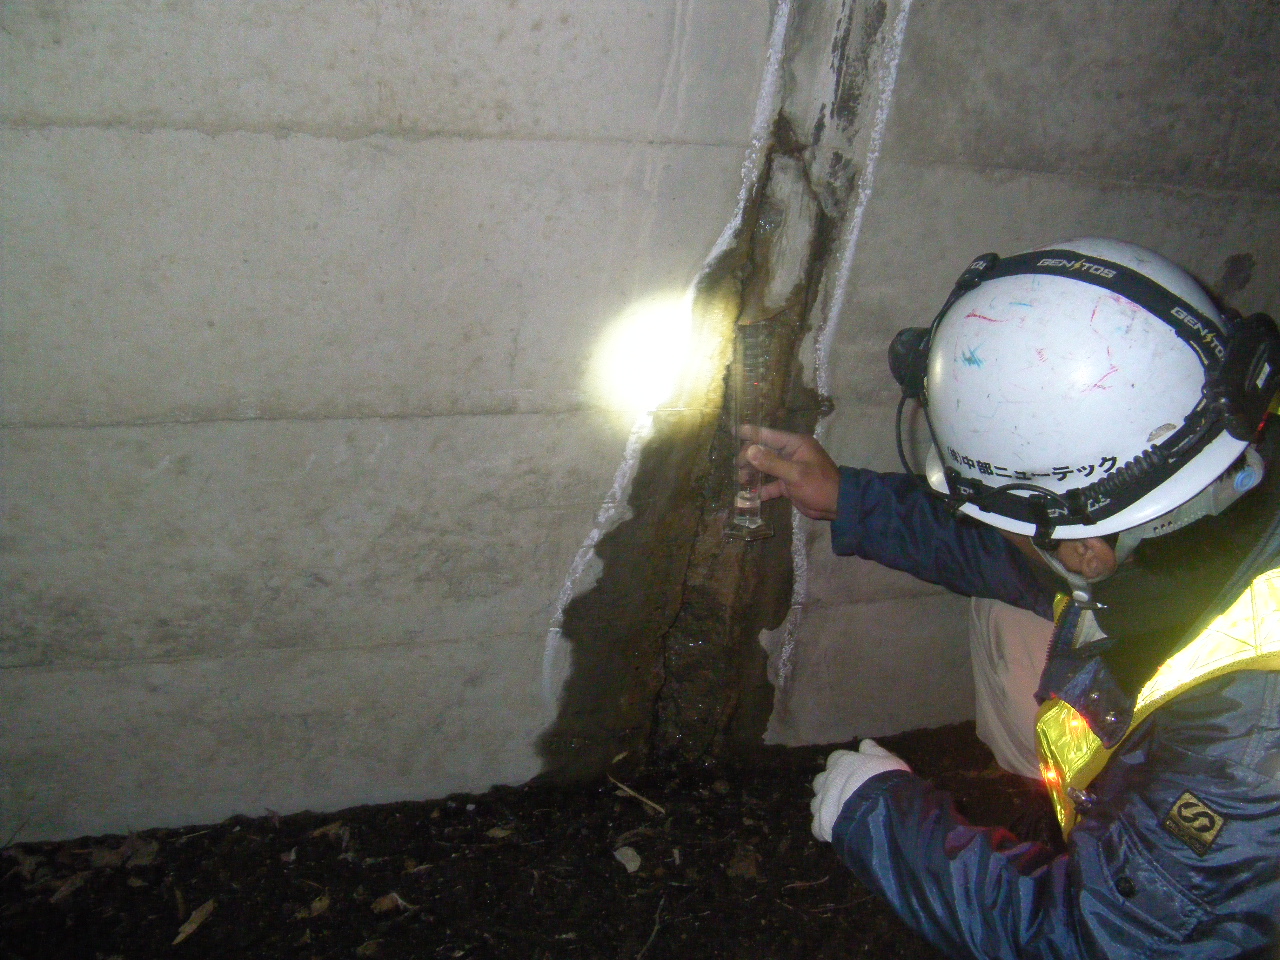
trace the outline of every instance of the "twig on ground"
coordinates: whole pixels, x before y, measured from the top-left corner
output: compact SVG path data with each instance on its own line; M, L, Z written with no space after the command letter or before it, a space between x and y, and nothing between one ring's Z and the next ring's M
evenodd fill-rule
M660 815L665 816L666 812L664 807L648 799L608 774L606 774L607 778L620 789L628 795L633 797L639 800L649 808L655 811Z
M811 887L820 885L828 881L831 875L828 875L817 881L799 882L794 882L783 886L782 890L804 888Z
M658 907L655 913L654 926L646 943L641 949L637 955L636 960L642 960L645 954L654 941L661 925L660 920L662 909L665 903L665 895L660 900Z
M823 914L829 914L838 910L846 909L860 904L872 899L873 894L869 892L862 896L853 898L842 904L826 904L819 907L809 909L807 912Z
M712 911L705 911L698 914L691 914L683 916L676 916L669 919L665 922L665 926L673 926L676 924L687 921L695 921L707 916L711 915Z
M643 826L626 832L616 838L613 842L615 846L620 846L638 838L651 835L660 832L654 828Z

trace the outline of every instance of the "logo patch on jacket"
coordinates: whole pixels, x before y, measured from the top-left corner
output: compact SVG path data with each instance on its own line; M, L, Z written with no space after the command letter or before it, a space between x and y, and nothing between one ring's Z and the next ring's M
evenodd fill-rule
M1215 812L1190 792L1184 792L1172 806L1163 823L1165 829L1183 842L1199 855L1204 856L1218 836L1226 822L1225 818Z

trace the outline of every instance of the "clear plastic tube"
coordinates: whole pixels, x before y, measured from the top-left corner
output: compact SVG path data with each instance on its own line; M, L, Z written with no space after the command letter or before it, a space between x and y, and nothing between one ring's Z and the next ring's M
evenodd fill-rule
M770 340L766 323L738 324L736 332L732 380L733 388L732 421L743 447L757 440L765 410L765 387L768 373ZM736 472L732 516L725 532L728 537L747 540L763 539L773 535L772 526L762 518L760 494L761 476L759 471L739 457L740 465Z

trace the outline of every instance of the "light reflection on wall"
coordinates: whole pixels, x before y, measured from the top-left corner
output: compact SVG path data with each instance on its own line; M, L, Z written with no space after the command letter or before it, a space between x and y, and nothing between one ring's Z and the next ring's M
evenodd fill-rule
M630 418L650 412L670 399L689 372L696 352L693 333L691 294L666 294L648 298L629 307L613 322L600 341L593 359L590 380L591 392L601 404Z

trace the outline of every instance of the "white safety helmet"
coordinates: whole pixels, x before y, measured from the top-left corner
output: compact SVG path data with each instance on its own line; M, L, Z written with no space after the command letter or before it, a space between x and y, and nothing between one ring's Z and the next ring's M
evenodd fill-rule
M1132 244L1102 239L1077 239L1008 258L982 256L965 272L927 336L916 330L921 363L928 349L924 399L934 443L925 472L931 485L963 512L1002 530L1036 536L1040 542L1111 534L1147 523L1189 501L1237 461L1255 434L1276 387L1280 347L1270 318L1223 316L1191 275L1159 255Z

